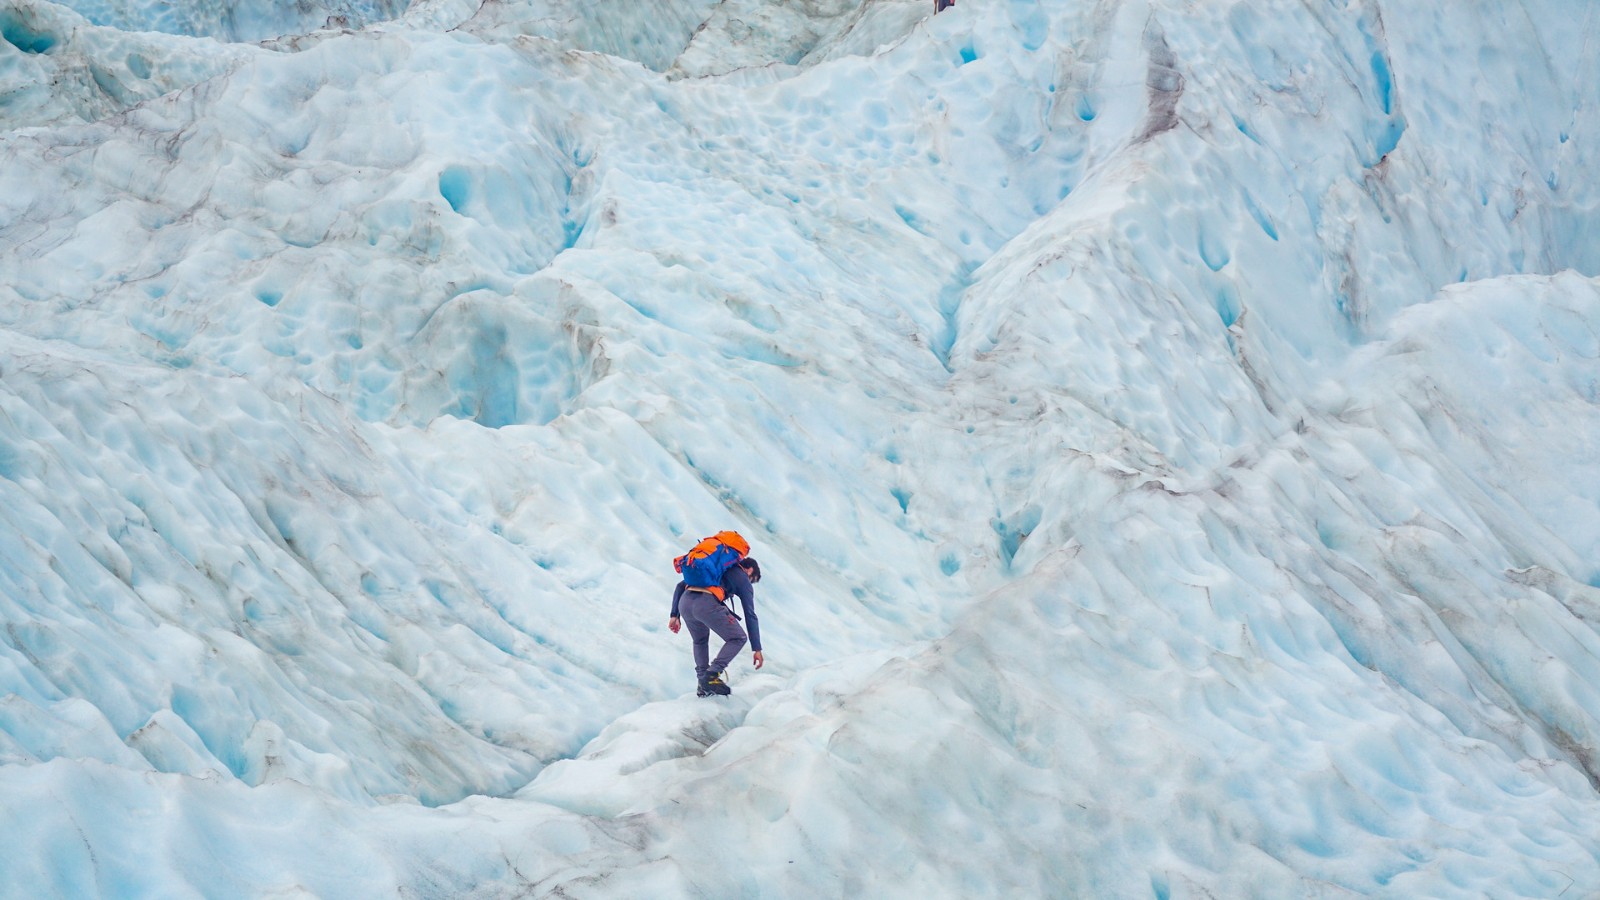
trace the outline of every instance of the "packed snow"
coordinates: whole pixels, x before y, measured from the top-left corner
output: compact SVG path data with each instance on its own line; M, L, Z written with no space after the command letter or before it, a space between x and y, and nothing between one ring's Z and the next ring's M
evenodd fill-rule
M1583 897L1600 891L1600 40L1600 14L1582 0L1421 4L1382 0L965 0L935 16L931 0L414 0L0 0L0 851L0 896L417 897ZM697 699L687 636L667 630L674 555L726 527L752 540L766 667L737 658L729 698Z

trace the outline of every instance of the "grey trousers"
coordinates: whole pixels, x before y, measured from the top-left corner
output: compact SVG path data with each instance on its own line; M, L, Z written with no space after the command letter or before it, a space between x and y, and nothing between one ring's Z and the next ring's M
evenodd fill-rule
M712 595L692 589L684 592L679 601L679 611L691 637L697 678L723 672L731 661L748 642L747 634L739 621L729 609ZM724 642L715 659L708 662L709 635L714 631Z

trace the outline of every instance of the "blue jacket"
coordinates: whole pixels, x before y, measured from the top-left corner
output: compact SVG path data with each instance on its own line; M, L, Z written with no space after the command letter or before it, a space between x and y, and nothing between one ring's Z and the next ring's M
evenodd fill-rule
M727 596L739 596L744 615L745 625L750 641L752 651L762 651L762 646L759 634L759 624L754 605L753 587L744 569L737 565L728 567L722 578L722 585ZM687 586L681 580L675 588L670 615L674 618L679 618L679 602Z

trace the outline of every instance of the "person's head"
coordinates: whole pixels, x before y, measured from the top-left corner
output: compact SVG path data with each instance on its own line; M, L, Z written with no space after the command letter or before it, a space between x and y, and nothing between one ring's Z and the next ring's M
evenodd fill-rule
M752 557L747 556L737 564L743 568L752 584L757 583L761 580L761 572L760 567L756 560Z

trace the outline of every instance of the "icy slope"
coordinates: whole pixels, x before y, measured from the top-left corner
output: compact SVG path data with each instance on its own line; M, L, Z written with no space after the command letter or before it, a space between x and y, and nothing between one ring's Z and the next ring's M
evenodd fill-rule
M71 0L62 3L96 24L124 31L139 31L212 38L230 42L252 42L324 28L356 28L394 18L407 9L411 0L297 0L288 3L277 0Z
M1399 4L972 3L928 21L924 2L632 5L426 2L361 31L325 30L249 46L116 31L33 0L0 10L7 132L0 141L0 778L10 892L36 894L701 896L1333 894L1548 896L1596 882L1595 733L1600 307L1593 280L1595 25L1583 4L1462 5L1446 15ZM699 535L731 525L755 540L769 669L737 668L732 700L694 701L685 641L664 631L671 556Z

